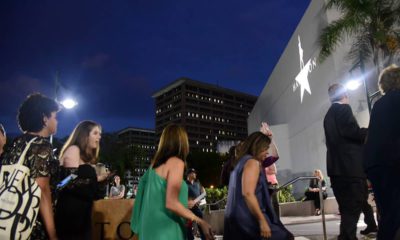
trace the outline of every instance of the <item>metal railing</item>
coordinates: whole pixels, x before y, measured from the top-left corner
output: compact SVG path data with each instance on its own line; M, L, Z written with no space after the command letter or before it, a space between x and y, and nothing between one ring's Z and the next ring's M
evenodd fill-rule
M300 180L307 180L316 179L318 184L319 192L319 196L321 211L322 222L323 228L323 234L324 240L327 240L326 223L325 217L325 213L323 197L322 181L318 180L320 179L314 176L299 176L301 177L297 177L284 184L278 188L273 191L275 192L279 192L279 191Z

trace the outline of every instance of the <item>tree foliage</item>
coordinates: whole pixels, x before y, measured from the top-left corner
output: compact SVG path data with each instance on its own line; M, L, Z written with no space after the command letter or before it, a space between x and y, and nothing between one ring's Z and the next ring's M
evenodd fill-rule
M347 39L352 39L351 48L346 59L352 61L354 65L353 68L360 67L369 60L372 60L379 74L381 66L386 66L392 63L394 56L400 52L400 1L396 0L328 0L326 10L334 8L341 12L342 16L324 28L320 36L319 41L321 49L319 59L322 62L335 51L336 48Z

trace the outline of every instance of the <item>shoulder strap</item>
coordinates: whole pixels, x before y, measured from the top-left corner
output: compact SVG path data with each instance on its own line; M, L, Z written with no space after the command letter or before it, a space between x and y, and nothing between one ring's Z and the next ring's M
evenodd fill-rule
M33 138L28 142L19 158L18 163L16 164L22 165L24 161L26 154L32 142L33 142L38 138L36 137Z

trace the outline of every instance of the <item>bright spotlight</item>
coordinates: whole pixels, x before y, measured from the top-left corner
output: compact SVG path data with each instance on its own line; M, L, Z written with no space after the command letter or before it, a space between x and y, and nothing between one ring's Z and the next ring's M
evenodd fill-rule
M78 103L72 99L67 99L60 102L60 103L63 107L67 109L71 109L75 107Z
M345 88L349 90L353 90L352 91L357 89L362 84L360 80L352 80L348 81L345 85Z

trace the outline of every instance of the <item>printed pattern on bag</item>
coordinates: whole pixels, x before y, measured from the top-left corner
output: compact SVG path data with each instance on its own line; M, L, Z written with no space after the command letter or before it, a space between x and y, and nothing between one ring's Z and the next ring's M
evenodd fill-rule
M10 166L3 166L2 172L0 176L3 181L1 181L0 190L0 236L9 236L13 239L25 239L29 236L37 216L39 213L40 197L41 192L39 187L34 180L29 177L29 169L21 165L16 167Z
M31 174L31 169L24 164L26 164L27 152L30 150L31 144L37 139L30 137L29 142L24 144L22 143L14 145L13 151L9 153L10 155L5 154L5 160L10 160L13 155L13 160L2 166L0 173L0 239L19 239L27 239L30 237L33 227L35 226L37 217L39 213L41 190L34 179ZM15 150L18 150L18 154L15 154ZM3 164L8 162L3 160ZM26 135L22 137L26 139Z

